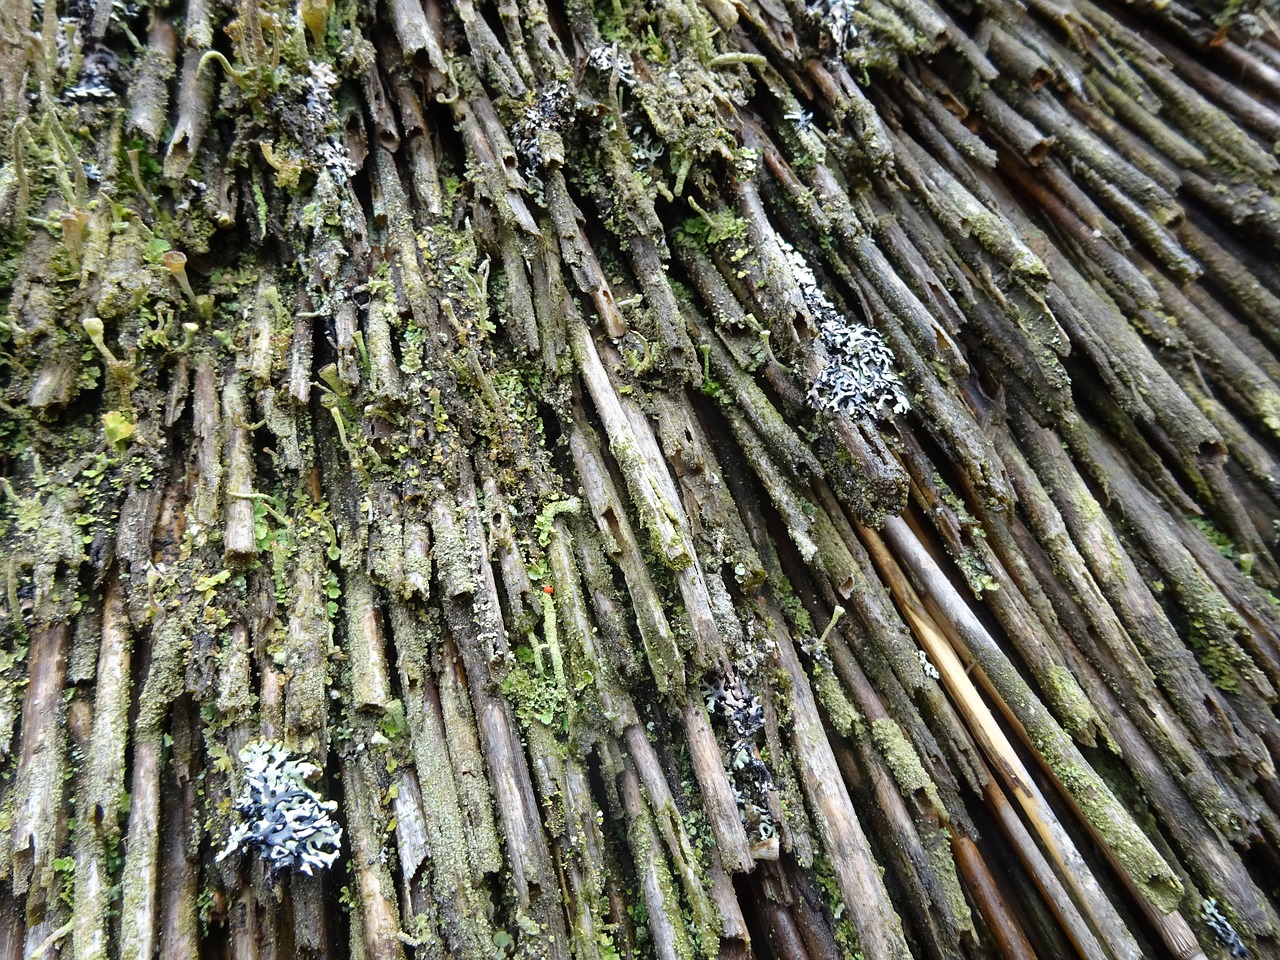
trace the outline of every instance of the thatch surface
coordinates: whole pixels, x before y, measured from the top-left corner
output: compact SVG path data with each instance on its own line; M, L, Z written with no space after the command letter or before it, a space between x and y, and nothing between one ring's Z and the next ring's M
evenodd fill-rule
M13 0L2 8L0 345L0 958L292 957L823 958L1273 956L1280 952L1279 605L1280 445L1280 31L1266 6L1060 0L777 0L425 1L191 1L145 12L120 3ZM334 799L344 836L336 864L303 876L301 855L244 856L228 836L289 839ZM268 818L260 761L247 787L242 749L280 740L314 777L271 782L297 816L283 833Z

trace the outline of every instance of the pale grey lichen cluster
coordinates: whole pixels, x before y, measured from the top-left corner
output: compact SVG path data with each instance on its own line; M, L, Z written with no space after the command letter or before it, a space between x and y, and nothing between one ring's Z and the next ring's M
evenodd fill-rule
M80 103L96 102L101 103L113 100L117 97L112 84L120 70L120 63L115 53L103 44L96 44L88 52L83 55L77 82L62 93L63 100Z
M634 124L631 129L631 158L646 169L654 168L665 153L665 146L660 142L655 142L641 124Z
M940 673L930 660L926 651L919 649L917 654L921 667L922 673L927 677L934 680L941 680Z
M807 9L830 34L838 52L843 52L851 48L858 32L854 23L854 16L855 3L850 0L813 0L808 5Z
M301 82L309 139L314 140L318 166L329 169L344 177L354 176L356 168L345 146L339 142L335 130L330 129L333 112L333 94L340 82L332 66L325 62L309 61L308 74Z
M783 115L785 119L795 124L797 131L803 133L813 130L813 116L812 112L806 110L801 107L797 106Z
M727 729L730 780L735 800L740 810L743 821L754 840L768 841L776 834L776 826L766 804L766 794L775 788L772 775L761 758L760 741L764 731L764 711L760 696L752 694L742 678L728 679L712 675L703 680L702 691L708 712L723 721Z
M879 333L864 324L849 321L839 313L818 285L816 276L801 256L784 242L782 247L809 311L818 326L818 339L824 349L827 361L816 377L809 393L810 401L818 408L845 414L853 418L880 418L908 412L910 407L902 382L894 368L894 354Z
M252 849L269 862L273 877L286 869L295 869L312 876L316 869L330 867L338 855L343 830L330 817L337 807L336 801L325 801L305 782L320 772L314 764L294 759L287 747L277 741L260 740L249 743L238 755L244 766L244 787L233 806L245 819L232 827L226 845L216 859L220 861L233 854Z
M1200 913L1203 920L1225 950L1229 952L1230 956L1237 958L1244 958L1249 956L1249 952L1243 941L1226 916L1221 913L1215 899L1206 899L1201 903Z
M521 117L513 126L513 146L519 158L521 172L534 195L541 196L545 186L541 173L550 165L551 159L544 148L548 134L557 136L572 116L575 103L574 94L567 85L559 81L552 81L539 92L531 105L525 108Z
M595 48L588 54L587 63L592 69L606 75L616 74L619 82L629 88L635 86L637 79L631 62L628 55L619 56L619 46L616 42L611 45L602 45Z

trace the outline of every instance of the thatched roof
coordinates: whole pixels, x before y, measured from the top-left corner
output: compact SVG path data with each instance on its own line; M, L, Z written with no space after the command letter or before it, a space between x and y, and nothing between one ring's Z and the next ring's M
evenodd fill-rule
M147 12L113 2L17 3L3 12L0 389L0 958L222 956L799 958L1269 956L1280 950L1280 730L1274 710L1280 678L1280 272L1280 32L1268 5L1074 0L653 0L339 3L194 0Z

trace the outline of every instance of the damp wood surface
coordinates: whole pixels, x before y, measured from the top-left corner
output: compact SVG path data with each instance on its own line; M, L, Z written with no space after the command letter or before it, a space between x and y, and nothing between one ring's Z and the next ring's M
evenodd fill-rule
M903 960L1280 958L1280 159L1280 11L1272 0L384 0L3 1L0 5L0 960L303 957L486 960ZM331 811L341 842L309 875L229 842L261 780L263 742L296 759L311 809Z

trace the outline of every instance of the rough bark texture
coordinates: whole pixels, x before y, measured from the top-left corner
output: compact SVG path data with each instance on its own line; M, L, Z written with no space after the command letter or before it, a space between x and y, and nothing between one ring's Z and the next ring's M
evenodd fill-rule
M0 547L0 957L737 958L1182 958L1280 955L1280 723L1280 552L1280 31L1266 4L1092 0L471 0L176 0L144 9L108 0L0 1ZM344 843L335 866L313 878L223 850L244 782L243 747L275 739L321 770L311 788L337 802Z

